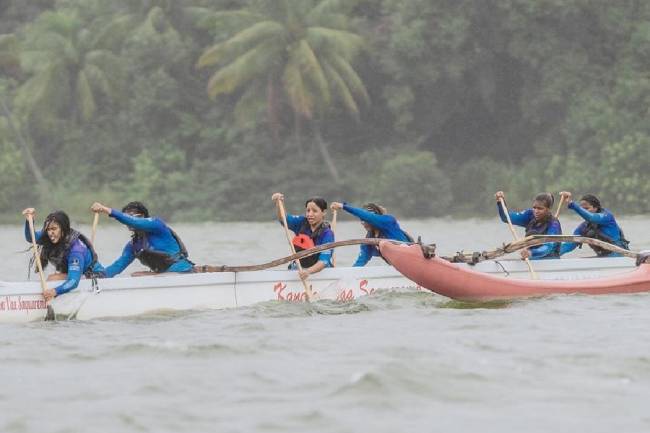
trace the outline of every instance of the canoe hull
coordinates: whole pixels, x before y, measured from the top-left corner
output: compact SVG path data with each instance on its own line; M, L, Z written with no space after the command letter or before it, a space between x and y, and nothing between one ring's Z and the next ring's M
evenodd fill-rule
M306 298L302 284L295 271L271 270L244 273L168 274L135 278L129 277L98 280L98 291L93 290L90 280L82 280L78 288L55 299L51 304L58 316L69 317L84 320L107 317L124 317L166 311L221 309L248 306L265 301L305 302ZM317 298L339 301L349 301L380 291L417 291L417 286L391 267L384 266L362 268L345 268L327 269L312 277L309 281ZM26 322L44 320L46 307L41 294L39 282L28 282L14 283L0 282L0 323Z
M650 291L650 265L643 265L637 268L630 267L627 271L599 278L572 280L563 280L541 279L537 280L510 278L479 272L470 268L466 265L450 263L437 257L426 259L418 245L398 245L383 241L380 245L381 252L393 266L407 278L435 293L455 299L473 301L485 301L542 296L557 294L574 294L578 293L591 294L635 293ZM561 266L562 259L544 262L557 262L548 266ZM598 265L599 259L587 259ZM539 262L532 262L534 266Z

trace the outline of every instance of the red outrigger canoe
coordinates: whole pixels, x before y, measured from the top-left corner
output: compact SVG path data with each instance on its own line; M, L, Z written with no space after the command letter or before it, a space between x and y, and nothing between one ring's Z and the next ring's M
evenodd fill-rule
M379 246L382 254L399 272L422 287L436 293L450 298L467 301L487 301L541 296L557 294L603 294L650 292L650 264L643 264L631 271L607 277L581 280L535 280L517 279L495 276L475 271L459 264L449 262L438 257L425 258L422 249L419 245L396 244L389 241L382 241Z

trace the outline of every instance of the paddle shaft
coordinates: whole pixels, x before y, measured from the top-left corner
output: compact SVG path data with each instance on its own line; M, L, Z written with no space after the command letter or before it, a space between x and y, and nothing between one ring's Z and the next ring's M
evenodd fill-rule
M559 202L558 207L554 215L554 216L556 219L558 218L565 200L565 196L563 195L562 195Z
M91 238L91 242L94 247L95 241L96 233L99 220L99 212L94 212L94 214L92 226Z
M336 226L337 222L337 210L333 208L333 212L331 224L331 230L335 237ZM331 260L332 265L334 268L335 264L335 258L334 251L332 251Z
M33 217L30 213L27 217L32 241L32 246L33 252L39 273L40 281L43 292L45 292L47 287L44 275L42 264L38 252L35 233Z
M499 198L499 203L500 203L505 214L506 215L507 223L515 241L520 240L512 224L507 207L503 198ZM524 258L527 265L532 278L534 279L538 279L537 275L534 270L528 258Z
M288 226L286 213L282 199L278 199L277 204L282 220L283 227L291 250L292 254L296 254L295 248L292 241ZM313 294L309 285L305 280L301 278L302 283L304 287L306 295L308 301L311 301L313 297ZM298 259L296 262L299 271L303 271L302 265Z

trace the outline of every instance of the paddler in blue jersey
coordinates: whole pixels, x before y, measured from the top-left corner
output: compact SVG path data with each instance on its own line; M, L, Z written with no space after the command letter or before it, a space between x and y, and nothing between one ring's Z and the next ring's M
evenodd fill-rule
M327 208L327 202L322 198L317 197L308 199L305 203L305 215L293 215L287 214L287 228L296 234L292 241L294 247L297 252L327 243L334 242L335 238L329 224L325 219ZM325 268L332 267L332 250L326 250L314 255L299 260L302 267L302 271L300 271L300 278L305 279L311 274L319 272ZM272 195L272 201L284 200L284 195L280 193L276 193ZM277 205L278 210L277 214L278 220L282 225L282 216ZM293 264L292 268L295 268L295 264Z
M381 238L407 242L413 242L412 237L401 228L396 218L392 215L386 213L386 209L381 206L374 203L367 203L361 208L354 207L346 203L333 202L331 205L331 210L343 210L359 218L366 231L366 238ZM361 245L359 254L353 266L357 267L364 266L375 256L381 257L378 247L373 245Z
M136 259L151 270L150 272L135 272L132 276L139 276L169 272L193 272L193 264L188 258L187 250L179 237L162 219L155 217L150 217L148 209L141 202L135 201L124 206L121 212L96 202L91 207L91 211L104 213L127 226L132 233L131 239L124 248L121 256L113 263L105 269L106 277L112 277L119 274Z
M618 224L613 214L609 210L604 208L598 198L591 194L586 194L577 202L571 200L572 194L564 191L560 193L564 197L568 204L568 208L577 213L584 221L574 230L573 234L575 235L597 239L620 247L627 250L629 249L629 242L625 238L622 230ZM622 255L597 246L589 245L594 251L598 257L615 257ZM561 247L560 254L562 255L574 250L580 244L569 242L564 242Z
M553 195L549 193L540 193L534 199L531 208L519 212L513 211L508 211L512 224L525 227L525 236L538 235L562 235L561 225L558 219L553 216L552 212L552 208L554 201ZM560 242L552 242L521 250L520 253L522 259L530 258L532 260L542 259L559 258L560 246ZM507 222L507 218L503 208L499 200L505 200L505 196L502 191L498 191L495 195L497 202L497 207L500 217L503 222Z
M46 301L77 288L81 277L94 278L103 276L103 268L97 259L97 255L91 243L84 235L70 227L70 221L68 215L62 211L56 211L49 214L45 219L42 230L35 231L35 240L38 247L38 253L44 269L49 263L55 267L56 273L49 275L46 281L65 281L55 288L45 288L44 295ZM32 219L35 215L35 208L27 208L21 213L26 217L25 228L25 238L27 242L32 242L31 232L28 220L31 215Z

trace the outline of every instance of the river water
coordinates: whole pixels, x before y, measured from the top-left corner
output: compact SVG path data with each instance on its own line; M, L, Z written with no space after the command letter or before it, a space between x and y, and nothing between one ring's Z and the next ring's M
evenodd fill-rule
M316 305L271 302L235 310L191 312L113 320L77 321L0 326L0 433L39 432L342 432L650 432L650 336L650 294L606 296L561 296L477 308L428 293L398 294L385 293L345 304L323 303ZM286 255L288 247L278 224L234 224L176 225L196 263L233 265L259 263ZM403 222L404 228L428 242L437 242L441 254L492 248L510 240L508 228L494 219L457 221L440 219ZM27 259L21 225L0 227L1 269L4 280L25 280ZM127 230L102 218L96 242L103 263L117 257L128 238ZM650 248L649 220L640 217L620 220L635 250ZM363 233L358 222L341 221L337 231L337 239L360 237ZM358 249L353 247L337 251L338 264L351 263ZM578 221L565 218L565 233L573 229Z

